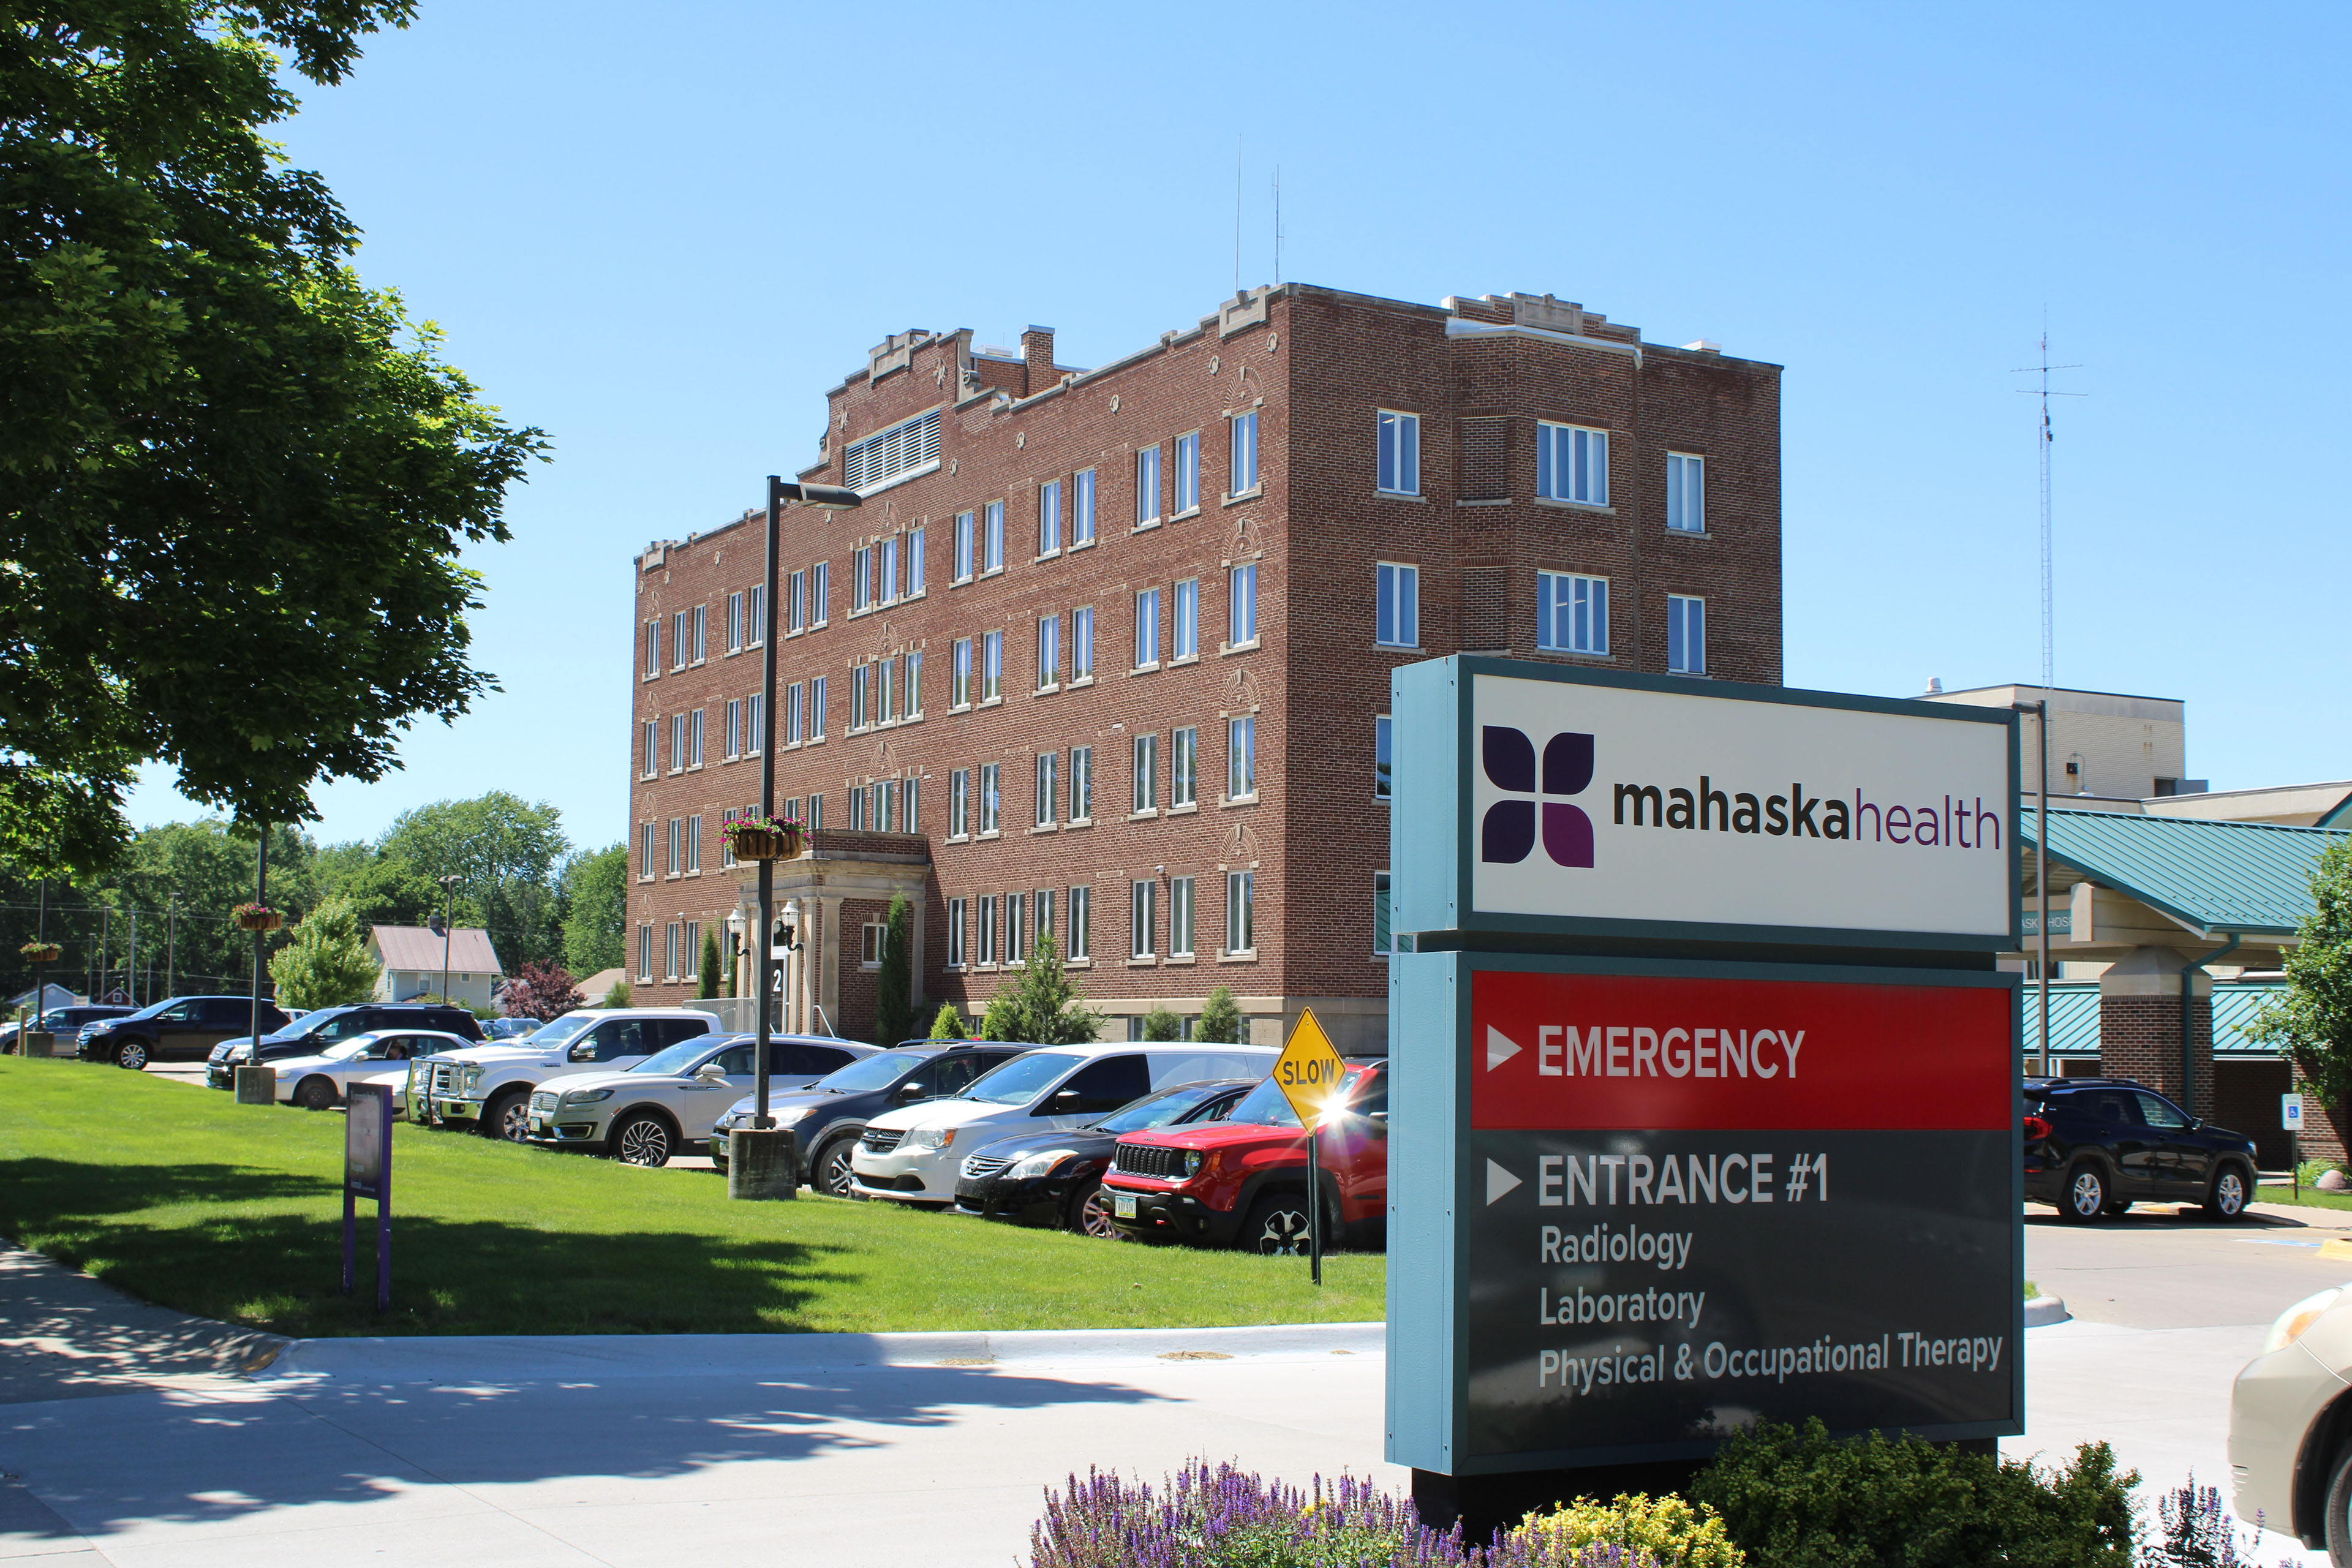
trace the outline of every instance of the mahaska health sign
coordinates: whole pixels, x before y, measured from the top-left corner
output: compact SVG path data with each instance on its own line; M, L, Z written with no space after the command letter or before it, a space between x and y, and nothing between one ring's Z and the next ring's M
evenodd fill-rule
M1399 793L1434 805L1456 842L1425 848L1452 863L1448 886L1402 874L1396 930L1609 930L1692 936L1694 928L1773 928L1778 940L1849 942L1858 933L1908 945L2018 946L2012 715L1997 710L1681 681L1464 658L1399 670L1395 747ZM1443 907L1408 907L1408 889L1443 897Z

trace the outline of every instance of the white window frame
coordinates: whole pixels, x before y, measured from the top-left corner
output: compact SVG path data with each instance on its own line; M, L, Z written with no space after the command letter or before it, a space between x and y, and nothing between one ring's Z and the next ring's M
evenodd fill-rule
M787 633L795 634L804 631L807 626L806 569L793 571L788 577L787 609Z
M703 817L701 814L693 814L687 816L685 872L690 875L698 875L701 869L700 852L700 841Z
M972 639L967 637L954 640L951 650L951 710L961 710L971 705L973 668Z
M1034 826L1043 827L1055 826L1058 787L1058 752L1047 751L1036 754L1034 766L1035 793Z
M1071 676L1073 680L1090 679L1094 676L1095 626L1095 608L1090 605L1077 607L1071 612Z
M1001 764L992 763L981 765L979 781L980 833L985 834L1001 831Z
M910 720L921 718L923 712L922 691L922 676L925 656L921 649L912 649L906 654L905 699L905 716Z
M995 895L985 895L978 900L979 910L977 960L981 965L993 965L997 961L997 907Z
M688 632L688 613L683 609L673 614L671 633L672 647L672 669L683 669L688 667L689 642Z
M1071 752L1069 820L1073 823L1092 821L1092 746L1073 746Z
M1229 612L1228 646L1234 648L1257 642L1257 603L1258 563L1237 564L1229 570Z
M765 742L763 720L765 716L765 695L755 691L747 699L745 755L751 756L761 755ZM798 687L789 689L793 714L797 712Z
M690 737L690 769L700 769L704 764L705 710L698 707L691 711L689 730Z
M881 967L887 937L888 926L887 921L864 921L861 927L861 951L858 968L865 971L878 971Z
M900 540L894 534L880 540L876 546L877 586L878 602L886 604L893 602L898 597L898 559Z
M856 548L853 552L853 587L851 610L853 614L862 613L874 603L872 546Z
M808 698L809 712L808 735L811 740L821 740L824 738L827 719L828 677L816 677L808 683Z
M1009 966L1024 963L1025 950L1026 895L1018 891L1003 894L1003 963Z
M1067 896L1068 921L1066 957L1074 960L1090 960L1090 886L1081 884L1069 887Z
M970 768L959 768L950 772L950 836L952 839L970 837L971 781Z
M659 846L659 823L648 819L640 824L640 856L637 880L650 882L659 874L656 860Z
M1606 658L1611 652L1610 580L1606 577L1538 571L1537 645L1539 650Z
M987 502L983 510L983 528L982 574L986 574L1003 570L1004 563L1004 534L1003 504L1001 500Z
M1667 595L1668 654L1667 667L1670 673L1701 676L1707 674L1706 652L1706 599L1700 595Z
M687 752L687 715L682 711L670 715L670 765L668 771L672 775L685 772Z
M1379 408L1376 412L1376 492L1383 494L1417 497L1421 494L1419 483L1419 416L1413 413Z
M695 605L691 613L692 639L693 647L692 663L698 666L707 661L707 605Z
M860 664L852 670L850 731L854 734L866 727L869 721L868 703L869 665Z
M727 650L730 654L740 652L744 646L743 632L744 595L740 591L729 594L727 604Z
M948 947L947 968L961 969L965 963L967 900L959 896L947 899L948 930Z
M1158 733L1145 732L1132 736L1130 752L1132 769L1131 792L1132 812L1139 815L1158 810Z
M1154 956L1156 952L1157 883L1147 879L1134 879L1130 883L1130 958L1145 958Z
M1038 555L1042 558L1059 554L1063 547L1062 530L1062 484L1057 480L1042 482L1039 488L1039 512Z
M1157 586L1137 591L1134 596L1135 610L1134 669L1156 668L1159 665L1159 647L1160 592Z
M1542 421L1538 425L1538 495L1544 499L1569 503L1604 507L1609 505L1609 431L1601 427Z
M1199 655L1200 587L1197 577L1178 580L1173 587L1171 659L1195 658Z
M980 700L982 703L1001 698L1002 693L1003 633L1000 630L984 633L981 640L980 656Z
M1704 534L1706 531L1706 459L1702 455L1672 451L1666 454L1667 528L1671 531Z
M1238 715L1228 719L1228 773L1227 799L1235 802L1257 798L1257 785L1255 768L1255 715Z
M1060 680L1060 617L1057 614L1040 617L1037 623L1037 689L1044 690L1057 686Z
M1135 457L1136 503L1135 526L1139 529L1157 524L1160 520L1160 467L1161 448L1156 444L1138 448Z
M1072 489L1071 548L1093 543L1096 537L1096 504L1097 469L1086 468L1073 475Z
M1197 803L1199 762L1198 726L1183 726L1171 731L1171 779L1170 805L1171 810Z
M729 760L735 760L742 756L741 739L742 699L730 699L726 701L725 710L724 755Z
M658 757L659 724L657 720L649 719L643 721L642 731L643 750L640 777L649 779L658 776L659 767Z
M1191 957L1194 952L1194 877L1186 875L1171 878L1168 921L1168 952L1170 957Z
M657 679L660 673L661 619L656 617L646 623L645 665L644 679Z
M1200 432L1196 430L1176 437L1173 457L1174 490L1172 516L1181 517L1198 510L1200 503L1200 469L1201 446Z
M906 595L910 597L923 595L927 585L927 527L918 526L908 531L907 537L907 579Z
M747 601L746 647L764 647L766 640L767 587L762 584L754 586L750 592Z
M1418 634L1418 564L1381 562L1376 563L1375 640L1377 647L1420 647ZM1391 609L1384 616L1381 605L1384 594L1389 599Z
M1257 432L1259 416L1254 410L1234 415L1229 420L1230 464L1228 498L1236 498L1255 491L1259 488Z
M1227 875L1226 919L1226 953L1231 956L1255 953L1255 871L1231 871Z
M951 581L961 583L971 581L975 574L976 513L970 510L957 514L954 521L952 574Z

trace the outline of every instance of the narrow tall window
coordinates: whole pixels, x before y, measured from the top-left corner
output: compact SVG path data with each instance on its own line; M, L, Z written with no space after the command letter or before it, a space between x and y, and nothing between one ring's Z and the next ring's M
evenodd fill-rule
M688 716L682 712L671 716L670 728L670 772L674 773L683 771L688 764Z
M1004 563L1004 530L1003 507L1002 501L992 501L984 508L983 572L993 572L1002 569Z
M658 725L656 721L647 720L642 724L641 777L654 778L658 773Z
M1228 644L1236 647L1257 639L1257 597L1258 566L1254 563L1233 567L1229 574L1229 617Z
M1139 591L1135 596L1135 630L1134 666L1139 668L1156 665L1159 658L1160 613L1160 591L1155 588Z
M1023 963L1025 954L1024 935L1026 898L1024 894L1016 892L1004 895L1005 918L1004 924L1004 959L1007 963Z
M1070 791L1069 817L1073 822L1088 821L1092 819L1092 748L1088 746L1072 747L1070 761Z
M657 618L646 623L645 665L644 675L651 679L658 675L661 637L661 623Z
M979 962L985 965L996 962L996 935L997 904L995 897L992 895L982 898L978 902L979 912L977 950Z
M1160 516L1160 448L1157 445L1139 449L1136 455L1136 522L1139 527L1157 521Z
M828 678L819 677L809 682L809 734L811 739L823 739L826 733Z
M768 590L764 584L751 589L746 601L745 647L764 647L767 637Z
M687 612L680 610L672 616L672 668L685 668L688 662L689 640Z
M707 656L707 606L698 605L693 608L691 617L693 653L693 663L699 664L705 662Z
M1171 658L1179 659L1197 657L1199 650L1199 584L1197 579L1186 579L1174 584Z
M761 754L766 743L764 725L764 694L755 692L748 700L746 745L746 755ZM787 695L787 714L791 721L792 731L787 740L797 742L798 737L798 716L800 688L796 684L789 689Z
M665 924L666 963L665 978L675 981L679 975L679 924L674 921Z
M1178 437L1175 446L1174 474L1174 512L1179 515L1196 510L1200 500L1200 436L1195 432Z
M1071 615L1071 668L1073 679L1091 679L1094 673L1095 626L1095 611L1090 605L1074 610Z
M922 677L925 656L921 650L911 650L906 655L905 711L908 718L919 718L923 712Z
M1000 764L990 763L982 765L979 781L980 830L983 834L1001 830L999 778Z
M865 610L873 601L872 546L856 549L853 553L853 584L851 610L855 613Z
M1040 889L1034 894L1034 939L1041 942L1045 939L1058 937L1055 918L1055 893L1051 889Z
M1227 952L1246 952L1255 951L1254 889L1255 873L1250 871L1230 872L1227 877Z
M656 874L658 825L651 821L641 823L640 837L639 880L651 880Z
M965 962L966 901L963 898L951 898L947 900L948 910L948 968L961 968Z
M1380 410L1377 415L1378 442L1376 488L1384 493L1419 495L1419 417L1413 414Z
M744 595L740 591L730 594L727 604L726 646L730 653L739 652L744 645L744 631L743 619Z
M1544 650L1604 656L1610 652L1609 580L1568 574L1538 573L1538 647Z
M1418 647L1418 570L1416 566L1381 563L1377 565L1376 642L1381 646Z
M640 981L650 982L653 978L654 931L651 924L641 924L638 928L638 952L637 976Z
M956 769L950 773L950 837L961 837L970 833L971 778L970 769Z
M1702 532L1706 531L1704 459L1701 456L1671 452L1667 454L1667 528L1677 531Z
M1073 479L1071 540L1073 546L1092 543L1096 536L1095 516L1096 470L1089 468L1078 472Z
M686 870L689 873L698 873L701 869L700 848L701 831L703 818L699 813L687 817L686 855Z
M896 657L882 659L878 664L877 718L884 722L893 721L900 717L898 703L899 692L898 680L898 662Z
M909 596L922 594L926 587L927 528L919 526L909 531L907 541L907 593Z
M811 831L822 830L824 826L824 796L821 794L813 794L807 797L807 815L804 820Z
M1171 809L1196 804L1198 773L1198 727L1187 726L1175 729L1171 734L1171 783L1170 802Z
M920 831L919 823L920 779L910 775L904 782L903 793L904 805L904 831L911 834Z
M1236 496L1255 489L1258 484L1257 461L1257 413L1252 412L1234 416L1231 422L1231 475L1229 493Z
M669 818L667 825L667 857L666 872L668 877L676 877L680 874L683 845L683 824L681 818Z
M965 510L955 517L953 533L953 582L970 581L974 574L975 543L975 514Z
M1003 634L999 630L983 634L981 651L981 700L985 701L998 699L1002 693L1003 655Z
M804 630L807 625L806 574L804 570L793 572L789 576L787 597L788 631L796 633Z
M1158 803L1157 779L1158 735L1147 733L1135 736L1133 740L1133 771L1132 810L1137 813L1156 809Z
M954 641L951 653L951 708L968 707L971 700L972 646L971 638L961 638Z
M1040 485L1039 503L1038 554L1044 556L1056 554L1062 548L1062 485L1056 480Z
M1066 956L1072 959L1087 959L1090 957L1090 887L1075 884L1068 891L1069 917Z
M1056 685L1060 679L1060 620L1058 615L1040 618L1037 624L1037 687L1042 689Z
M868 686L869 666L860 665L852 671L850 725L852 733L865 728L868 721Z
M898 597L898 559L900 542L896 535L882 540L877 546L877 597L885 604Z
M1543 423L1538 426L1538 494L1553 500L1604 506L1609 502L1608 465L1608 432L1595 428Z
M1255 796L1256 792L1255 764L1255 715L1230 718L1228 748L1229 768L1227 793L1229 798L1237 800Z
M704 762L705 710L697 707L690 715L689 737L690 753L689 767L700 768Z
M1156 914L1156 884L1147 880L1134 880L1130 888L1130 956L1140 958L1153 955L1156 949L1155 918Z
M737 863L731 844L725 831L725 826L740 819L743 814L740 808L729 807L722 812L722 829L719 837L721 868L733 868Z
M829 620L829 563L819 562L812 568L811 622L812 626L822 626Z
M1058 784L1057 776L1058 752L1045 752L1038 753L1034 762L1034 825L1038 826L1051 826L1055 823Z
M1698 675L1706 673L1705 600L1696 596L1669 595L1667 600L1668 668L1671 672Z
M1391 716L1383 714L1376 717L1375 762L1372 795L1377 799L1385 800L1391 798L1392 778L1392 721Z
M1193 952L1193 904L1194 879L1189 876L1171 878L1170 889L1168 950L1171 956L1191 956Z
M803 686L796 682L789 685L784 691L782 714L784 745L791 746L800 745L803 739ZM761 697L756 694L751 699L753 738L750 749L754 752L759 751L758 730Z

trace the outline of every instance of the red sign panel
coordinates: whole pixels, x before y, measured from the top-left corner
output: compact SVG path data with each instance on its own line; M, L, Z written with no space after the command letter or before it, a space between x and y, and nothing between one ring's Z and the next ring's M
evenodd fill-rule
M2016 1061L2011 992L2003 988L1479 971L1472 977L1471 1127L1480 1130L1785 1130L1998 1131L2014 1123Z

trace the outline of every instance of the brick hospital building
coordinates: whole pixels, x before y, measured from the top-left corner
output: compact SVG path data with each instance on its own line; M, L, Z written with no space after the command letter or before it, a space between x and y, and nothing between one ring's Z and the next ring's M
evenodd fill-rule
M756 936L752 869L729 862L719 828L758 802L762 592L778 596L778 808L813 827L807 854L777 867L777 898L797 902L801 944L784 959L784 1026L866 1038L873 1027L882 919L894 891L911 902L923 1014L951 999L972 1017L1048 932L1116 1037L1160 1005L1190 1016L1220 983L1238 996L1254 1040L1274 1043L1307 1004L1348 1050L1385 1038L1387 758L1401 744L1385 714L1391 667L1459 651L1778 684L1782 659L1779 368L1699 343L1664 348L1574 303L1517 293L1422 305L1290 284L1238 295L1198 323L1091 371L1057 365L1051 330L1031 327L1017 351L974 345L971 331L897 333L826 396L826 425L804 479L857 489L857 510L787 510L777 580L763 584L761 513L650 547L636 560L629 967L643 1004L690 997L703 931L733 952Z

